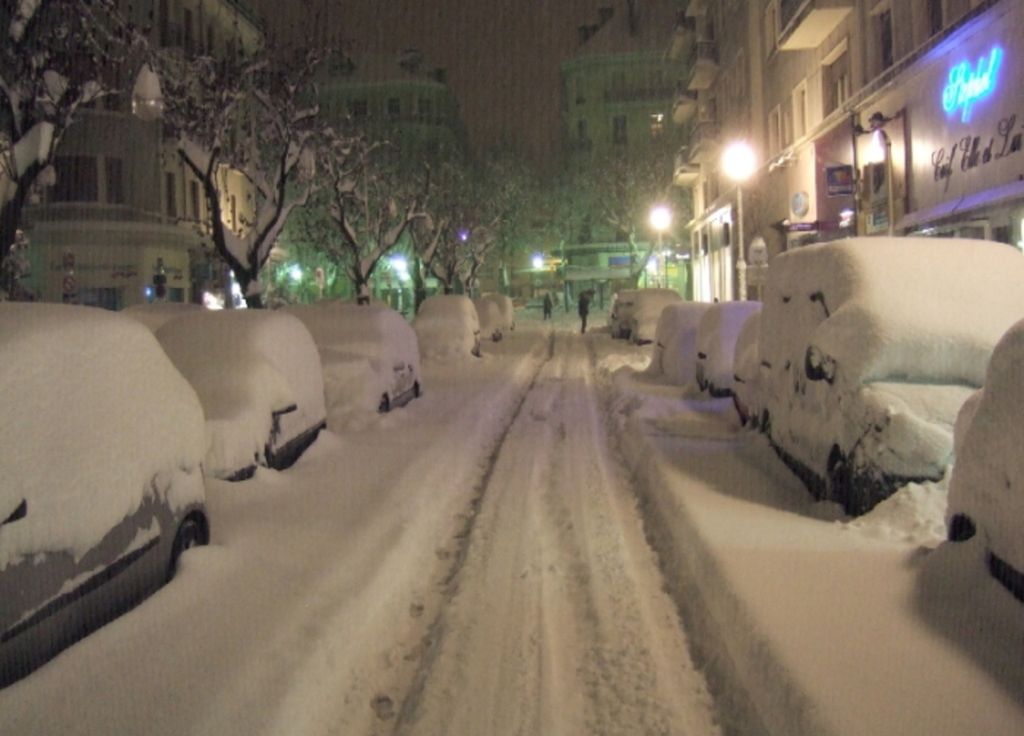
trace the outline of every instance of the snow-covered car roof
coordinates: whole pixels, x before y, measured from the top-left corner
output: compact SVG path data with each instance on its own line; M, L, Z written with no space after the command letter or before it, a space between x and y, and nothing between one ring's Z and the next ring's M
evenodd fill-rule
M760 347L762 357L772 362L790 358L795 348L801 355L807 346L814 346L823 358L836 366L837 380L851 382L896 379L981 386L991 350L1007 328L1024 314L1024 258L1016 248L990 241L912 237L868 237L810 246L783 253L772 261L765 297L766 310ZM787 309L790 302L813 303L814 309Z
M667 306L682 301L681 295L675 290L663 288L640 289L632 298L633 306L627 317L630 327L632 341L654 341L657 323L663 309Z
M295 406L296 410L280 415L280 432L284 440L324 421L325 409L321 363L313 338L300 320L289 314L264 310L223 310L184 315L167 323L156 332L156 336L173 362L194 387L202 402L211 439L206 468L211 475L224 478L251 464L256 457L262 457L272 426L272 414Z
M325 395L329 416L336 416L354 410L377 410L383 393L387 393L393 399L396 366L403 365L402 374L415 383L420 378L420 351L416 333L400 313L380 302L363 305L334 301L327 305L291 306L282 310L301 320L312 336L319 350L323 367Z
M964 404L956 424L956 459L950 480L948 515L967 514L975 524L987 548L1020 572L1024 572L1024 495L1020 490L1024 481L1024 454L1020 450L1021 418L1024 414L1024 385L1021 381L1021 368L1024 364L1024 319L1014 324L996 345L987 369L984 388Z
M484 297L480 297L472 300L478 316L481 334L486 337L493 336L497 338L501 337L505 328L505 320L498 305L494 300Z
M731 394L734 384L734 362L737 340L744 325L751 316L760 312L762 308L761 302L751 301L731 301L712 304L703 315L698 328L696 341L698 354L697 359L698 380L703 390L707 390L714 395Z
M138 321L96 308L48 304L0 303L0 393L4 398L4 420L0 435L0 463L4 477L0 487L0 515L6 516L25 498L30 512L16 524L5 526L0 537L0 571L14 561L13 557L43 550L68 549L77 555L95 544L113 525L138 508L155 475L170 474L178 468L196 469L206 453L202 408L194 390L169 361L150 331ZM173 508L180 508L203 498L168 498ZM75 523L53 523L54 519L71 517ZM97 502L97 489L103 489L102 503ZM176 486L178 494L187 486Z
M154 332L167 322L183 315L199 312L205 308L200 305L182 302L156 302L152 303L133 305L125 308L122 313L141 322Z
M684 386L695 380L696 353L696 334L701 318L711 305L705 302L680 301L666 305L661 312L655 332L655 343L650 372L663 374L673 384Z
M471 354L479 348L480 327L477 312L470 298L463 295L447 294L428 297L421 305L413 324L419 340L421 354L436 357L458 354Z
M498 307L502 321L500 326L504 330L509 330L514 329L515 322L514 311L514 304L511 298L504 294L491 293L485 294L480 298L491 301Z

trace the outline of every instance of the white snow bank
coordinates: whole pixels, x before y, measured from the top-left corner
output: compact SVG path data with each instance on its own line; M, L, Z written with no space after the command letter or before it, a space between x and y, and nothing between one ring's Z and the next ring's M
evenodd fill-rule
M661 312L655 332L655 346L648 372L654 375L662 375L673 384L683 386L695 382L697 353L696 341L697 331L701 318L711 305L704 302L677 302L666 305Z
M469 297L453 294L439 294L427 298L422 304L412 324L417 335L422 357L440 359L479 353L479 344L481 332L477 311Z
M0 429L0 466L4 470L0 488L0 517L6 518L24 498L30 513L16 524L5 526L0 534L0 571L22 556L67 548L77 557L99 541L112 526L137 509L146 494L161 491L150 484L154 476L170 475L183 468L190 472L199 466L205 451L202 410L195 392L167 359L151 332L136 321L100 309L48 304L1 303L0 314L0 394L3 398L4 420ZM201 484L177 484L199 497L168 498L174 509L201 499Z
M972 401L966 403L956 424L958 453L950 482L949 515L964 513L973 520L986 547L1020 572L1024 572L1024 454L1021 450L1021 423L1024 416L1024 387L1021 382L1021 368L1024 364L1024 320L1013 326L997 344L989 364L984 387Z
M696 382L700 388L714 396L731 395L734 384L734 359L737 341L744 324L751 316L760 312L763 304L753 301L713 303L702 317L697 330L696 343L697 347Z
M352 413L377 411L385 394L391 402L410 389L420 379L420 354L416 333L401 314L382 303L366 305L334 302L324 306L291 306L282 310L301 320L313 337L320 354L329 427L336 430L343 419Z
M264 459L265 447L270 440L274 414L295 405L295 410L280 415L279 445L324 421L325 410L322 374L318 352L310 334L298 319L288 314L263 310L201 311L169 321L157 331L156 336L175 365L190 382L200 397L206 416L210 445L206 460L206 471L215 477L227 477Z

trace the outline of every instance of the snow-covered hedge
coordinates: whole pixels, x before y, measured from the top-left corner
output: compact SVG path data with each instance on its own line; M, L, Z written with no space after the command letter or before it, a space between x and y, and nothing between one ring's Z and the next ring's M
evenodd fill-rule
M947 519L951 521L960 514L969 518L980 535L988 552L1020 573L1024 573L1024 456L1021 450L1021 422L1024 415L1024 384L1021 380L1021 368L1024 364L1024 319L1014 325L997 344L989 363L984 386L963 407L956 423L956 461L951 474ZM1024 595L1022 588L1016 592L1018 596Z
M169 361L150 331L136 320L95 308L47 304L0 303L0 394L3 398L3 421L0 431L0 518L6 518L25 498L29 514L0 530L0 572L21 557L67 549L77 558L96 543L116 524L138 509L147 494L170 494L166 500L174 510L204 499L200 467L206 449L202 409L195 392ZM196 482L153 483L155 477L168 480L185 473Z
M275 464L266 452L288 451L288 444L314 433L325 422L325 402L319 353L309 332L296 316L264 310L223 310L187 314L164 324L156 333L157 339L199 396L205 412L210 443L206 459L207 473L216 477L230 477L253 468L255 464Z
M420 380L420 355L416 333L400 313L381 303L359 305L334 301L326 306L291 306L282 310L301 320L312 336L319 350L323 371L325 398L329 420L355 412L377 411L387 398L388 406L394 404Z
M419 342L421 355L434 358L443 358L464 355L480 355L480 325L476 309L468 296L451 294L446 295L440 294L429 297L422 303L413 323Z
M661 313L655 332L655 346L647 373L654 375L662 375L672 384L683 386L696 382L696 334L701 319L712 304L704 302L677 302L665 306Z
M957 412L972 390L982 384L991 351L1004 332L1024 314L1024 257L1014 248L985 240L873 237L809 246L779 255L772 263L766 288L759 343L763 402L768 414L768 431L773 444L817 496L839 501L852 513L863 513L908 480L939 479L953 457L952 428Z
M696 339L697 350L696 379L699 389L715 397L732 396L734 383L734 359L738 337L745 322L752 316L760 312L763 304L753 301L737 301L712 304L703 316L698 327Z

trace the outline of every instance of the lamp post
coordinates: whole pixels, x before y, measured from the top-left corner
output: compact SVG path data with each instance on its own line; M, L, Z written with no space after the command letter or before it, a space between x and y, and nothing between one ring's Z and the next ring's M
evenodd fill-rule
M876 110L868 119L869 128L865 129L858 123L854 122L854 164L856 169L857 153L856 139L863 135L871 135L871 142L869 163L883 163L885 168L886 186L887 235L892 236L895 231L895 210L893 176L892 141L883 127L897 116L889 117Z
M721 156L721 168L726 177L736 184L737 202L737 257L738 291L740 300L747 300L746 267L745 250L743 228L743 191L742 184L752 176L756 168L756 157L752 147L745 141L735 141L726 146Z
M659 286L667 286L667 276L663 250L663 234L670 227L672 220L672 212L666 205L660 204L655 206L650 210L649 221L650 225L655 231L657 235L657 252L658 276Z

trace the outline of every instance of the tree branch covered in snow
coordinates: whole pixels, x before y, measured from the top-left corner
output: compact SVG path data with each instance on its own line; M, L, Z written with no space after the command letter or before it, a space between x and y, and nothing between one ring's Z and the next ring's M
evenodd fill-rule
M0 20L8 30L0 49L0 213L0 258L8 251L21 224L21 212L41 172L49 166L64 135L82 109L103 97L123 90L128 86L122 76L145 43L144 35L119 11L117 0L44 0L0 0Z
M220 58L202 56L186 59L174 50L162 51L155 63L166 86L166 122L178 142L179 156L201 182L209 207L215 252L231 267L250 307L262 307L260 273L293 210L304 205L316 188L314 143L316 108L313 75L324 56L320 49L305 50L285 59L263 48L252 55ZM233 207L231 222L225 222L225 206Z

